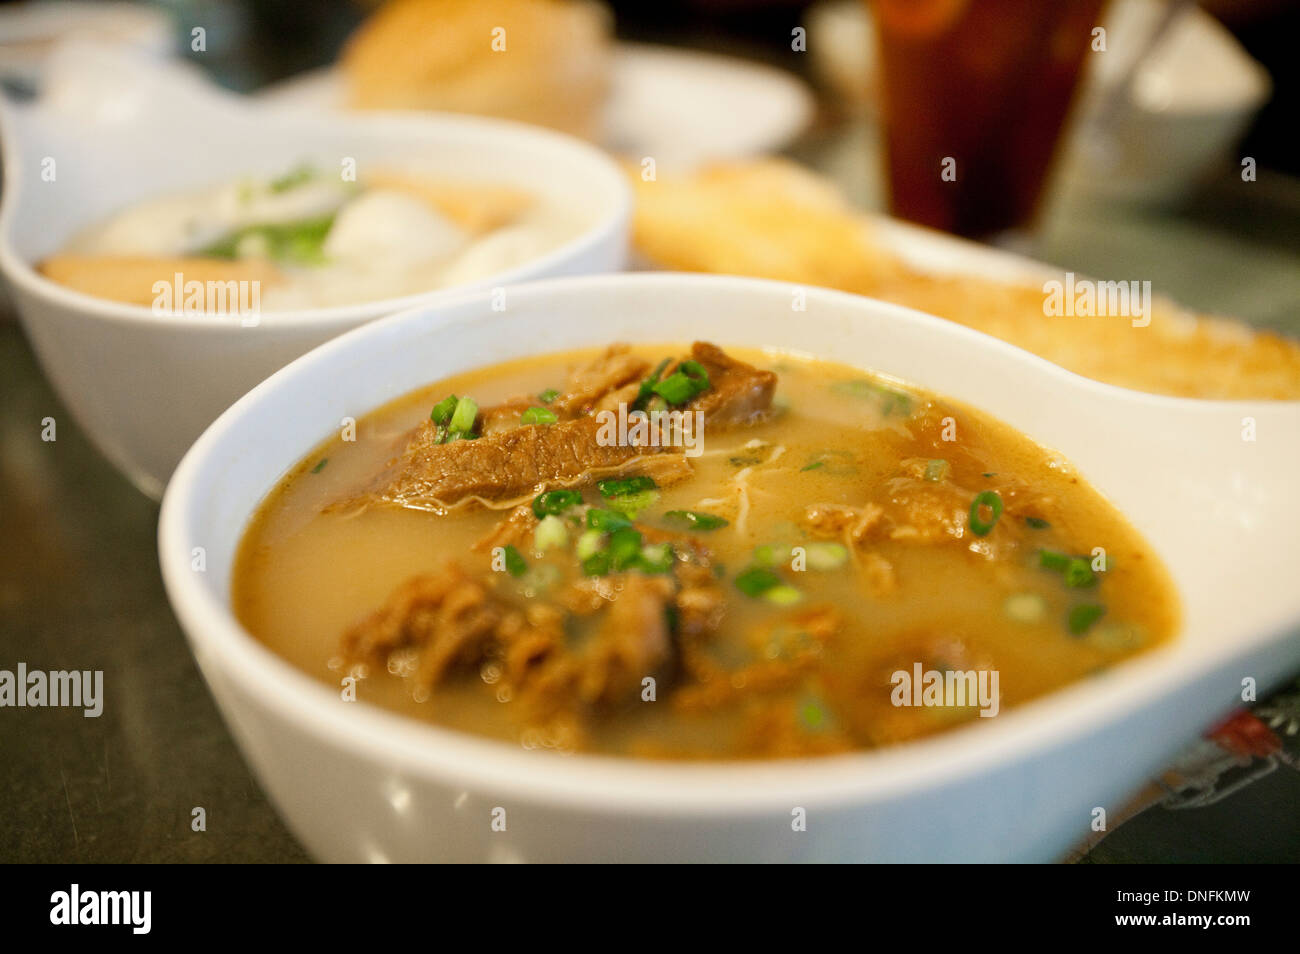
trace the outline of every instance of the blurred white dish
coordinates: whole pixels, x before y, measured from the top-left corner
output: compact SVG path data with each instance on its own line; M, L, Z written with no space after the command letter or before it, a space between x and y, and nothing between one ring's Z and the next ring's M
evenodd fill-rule
M490 295L475 295L406 312L329 342L263 383L220 418L184 458L164 500L158 533L166 590L225 719L270 798L309 851L322 860L411 861L859 861L1052 860L1087 832L1096 806L1115 812L1132 789L1239 699L1244 675L1271 687L1300 661L1300 593L1292 579L1300 554L1300 500L1292 486L1300 461L1300 403L1202 402L1139 394L1078 377L1017 348L949 322L862 297L809 288L804 312L791 314L791 285L728 277L645 274L564 279L510 288L508 309L494 312ZM984 410L1061 453L1142 532L1171 572L1184 611L1182 629L1170 644L991 720L917 742L869 752L792 761L685 763L531 752L350 702L259 644L239 626L230 609L231 564L247 522L282 476L339 425L437 378L506 360L620 340L662 342L704 336L724 346L761 344L882 371ZM1241 442L1241 417L1249 413L1268 440ZM195 546L206 548L206 572L191 569ZM791 830L795 808L806 811L807 831ZM508 812L507 831L493 831L493 811Z
M40 276L32 266L62 248L74 233L116 209L152 196L204 186L247 172L277 173L307 157L414 163L446 178L492 182L554 197L567 205L579 223L572 235L547 253L457 289L494 287L534 277L618 270L625 262L630 198L622 172L608 157L584 143L546 130L474 117L424 116L291 117L247 107L240 98L217 91L189 70L77 44L63 49L47 75L44 98L36 105L0 109L6 188L0 208L0 264L25 328L46 375L91 441L144 492L156 498L187 447L222 410L269 373L342 330L453 291L438 291L350 306L267 312L254 327L243 326L237 315L167 315L74 292Z
M621 43L615 46L612 89L607 107L603 146L632 157L654 157L658 163L687 166L707 161L767 154L786 146L808 127L814 112L813 97L805 84L791 73L739 58L652 45ZM255 98L270 106L298 111L336 111L343 108L342 76L332 68L307 73L264 90Z

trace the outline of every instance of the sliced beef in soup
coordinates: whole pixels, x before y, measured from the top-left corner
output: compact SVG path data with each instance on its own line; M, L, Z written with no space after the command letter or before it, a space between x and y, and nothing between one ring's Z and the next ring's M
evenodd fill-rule
M564 389L545 406L521 397L480 411L475 405L457 434L448 426L460 406L450 404L405 437L402 451L365 490L340 504L346 508L377 502L435 511L472 499L491 505L509 505L540 490L588 484L600 477L646 475L663 487L690 476L691 468L680 446L674 446L657 424L618 442L607 439L611 423L600 414L623 407L626 412L647 414L647 421L655 421L655 410L699 413L704 426L716 431L760 421L770 409L777 375L734 359L712 344L696 342L688 358L663 362L651 374L649 362L617 344L571 373Z

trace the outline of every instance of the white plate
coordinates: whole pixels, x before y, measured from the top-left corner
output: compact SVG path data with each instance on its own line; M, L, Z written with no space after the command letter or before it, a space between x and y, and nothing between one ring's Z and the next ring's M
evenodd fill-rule
M683 166L705 161L760 155L778 150L795 139L810 123L814 109L813 96L805 84L791 73L742 59L660 46L623 43L615 47L613 85L606 116L604 146L632 156L653 156L659 163ZM307 73L265 89L255 97L266 104L302 111L329 111L343 108L342 77L336 69L328 68Z

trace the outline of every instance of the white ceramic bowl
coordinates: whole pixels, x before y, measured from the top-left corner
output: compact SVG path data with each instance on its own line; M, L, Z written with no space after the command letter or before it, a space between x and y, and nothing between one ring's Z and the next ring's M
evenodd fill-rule
M494 312L484 294L403 313L333 340L262 383L211 426L181 463L164 499L158 534L166 590L215 698L250 765L286 821L312 854L323 860L1049 860L1087 833L1094 806L1117 810L1124 796L1238 698L1244 676L1266 688L1300 662L1299 503L1292 478L1300 467L1300 404L1210 403L1139 394L1085 380L988 336L895 306L836 292L806 288L806 311L794 312L791 286L725 277L640 274L555 280L509 289L505 312ZM294 668L247 635L230 612L231 565L245 523L284 473L339 425L436 378L517 357L620 340L667 341L697 338L798 351L888 373L982 408L1063 453L1143 531L1172 572L1184 605L1185 625L1173 644L984 723L887 750L790 762L680 764L534 752L434 727L355 702ZM1240 442L1241 417L1256 417L1259 442ZM807 812L807 831L791 830L796 807ZM192 570L194 547L204 547L206 571ZM491 826L495 808L506 809L506 831Z
M0 215L0 265L39 361L64 403L99 449L143 491L156 498L185 450L220 412L267 375L316 345L367 320L468 288L488 288L532 278L619 270L625 262L631 193L613 160L576 139L525 125L468 117L435 116L293 117L245 106L237 98L217 92L183 69L77 45L60 50L60 62L46 71L46 94L36 108L0 107L5 187ZM497 182L556 197L581 222L575 236L541 257L468 286L353 306L263 313L256 327L241 327L237 318L223 315L171 316L74 292L38 275L32 265L60 248L75 231L130 203L153 196L231 180L247 172L281 172L308 157L340 162L339 157L355 157L363 170L367 160L414 162L445 177ZM55 181L41 178L46 156L55 159Z

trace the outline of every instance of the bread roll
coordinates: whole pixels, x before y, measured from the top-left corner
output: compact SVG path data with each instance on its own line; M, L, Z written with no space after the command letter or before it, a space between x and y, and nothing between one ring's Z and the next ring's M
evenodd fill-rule
M352 108L436 110L496 116L552 127L591 139L600 136L601 113L609 86L611 54L611 19L603 6L588 0L392 0L368 19L348 41L339 62Z

